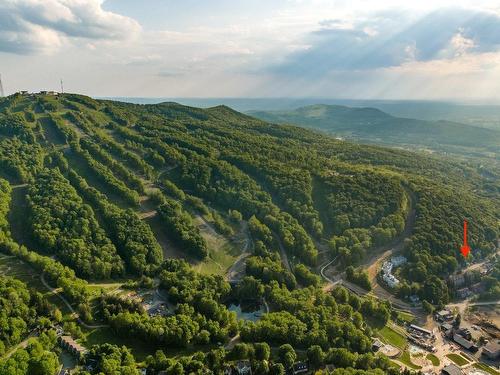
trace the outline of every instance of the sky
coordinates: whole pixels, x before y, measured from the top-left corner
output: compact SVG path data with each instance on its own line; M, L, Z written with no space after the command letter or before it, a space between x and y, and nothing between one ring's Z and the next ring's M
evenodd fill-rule
M405 0L139 0L0 0L0 72L6 94L18 91L59 90L63 78L65 90L94 96L167 97L271 97L447 100L500 102L500 0Z

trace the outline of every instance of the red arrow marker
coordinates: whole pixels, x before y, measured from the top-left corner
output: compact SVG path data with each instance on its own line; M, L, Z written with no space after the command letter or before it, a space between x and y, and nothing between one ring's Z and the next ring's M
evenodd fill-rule
M462 254L465 257L463 258L467 258L469 253L471 249L469 245L467 243L467 222L468 221L464 220L464 242L460 249Z

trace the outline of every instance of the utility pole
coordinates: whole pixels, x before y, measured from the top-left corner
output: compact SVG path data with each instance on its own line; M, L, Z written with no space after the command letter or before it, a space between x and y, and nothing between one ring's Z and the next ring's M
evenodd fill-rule
M4 97L5 96L3 87L1 78L1 74L0 77L0 97Z
M61 93L64 93L63 82L62 78L60 81L61 89Z

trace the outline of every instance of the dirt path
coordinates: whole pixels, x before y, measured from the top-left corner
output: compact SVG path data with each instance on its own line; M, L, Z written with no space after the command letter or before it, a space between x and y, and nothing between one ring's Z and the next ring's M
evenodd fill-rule
M75 317L79 324L88 329L105 328L110 326L108 325L90 325L86 323L80 318L79 314L75 311L71 305L61 293L59 293L59 290L51 287L46 281L44 275L45 274L41 274L40 279L44 286L55 295L57 295L61 300L68 308L72 313Z
M5 360L11 357L18 349L22 349L26 348L28 344L30 339L39 335L33 331L31 331L27 337L22 341L13 347L9 349L9 353L8 351L3 357L0 357L0 359Z
M280 252L280 256L283 264L288 271L291 272L292 272L292 270L287 256L286 251L279 237L276 232L272 231L274 237L276 238Z
M226 279L230 282L238 282L244 277L245 273L245 264L246 258L250 256L251 254L250 250L252 246L252 239L248 227L248 222L244 221L242 223L242 232L245 236L245 242L243 246L242 252L235 261L231 267L227 270L226 275Z

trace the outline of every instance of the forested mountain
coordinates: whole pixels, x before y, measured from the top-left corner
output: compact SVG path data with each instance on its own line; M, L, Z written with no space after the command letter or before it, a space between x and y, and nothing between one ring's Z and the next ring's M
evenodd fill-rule
M411 294L439 307L454 296L445 281L450 274L495 252L500 230L500 176L496 170L403 151L346 142L303 128L272 124L221 106L204 110L172 103L141 105L94 99L76 94L17 94L0 100L0 251L27 263L74 305L82 321L100 321L125 340L132 337L169 352L171 348L191 350L191 355L174 360L159 351L144 362L152 374L169 369L169 373L196 372L205 367L218 374L231 360L251 359L256 373L281 373L295 361L299 352L318 367L328 363L358 374L400 373L386 358L373 355L371 345L372 331L388 322L391 307L390 302L358 297L339 287L325 293L318 275L321 265L334 259L338 267L357 266L406 233L409 237L401 250L409 261L401 270L402 284L393 292L406 301ZM127 288L149 287L165 294L173 307L169 316L149 316L140 304L107 293L96 294L93 285L127 279ZM98 363L96 372L113 373L110 368L135 374L133 358L125 348L103 345L93 347L89 354ZM238 322L226 305L233 300L264 299L270 310L257 322ZM471 255L466 261L459 252L463 219L469 220ZM246 256L245 277L229 279L225 259L239 261ZM366 129L368 118L391 119L388 115L368 109L354 116L357 129ZM247 243L234 254L216 241L235 242L239 234ZM387 127L377 125L379 137L389 136L400 120L393 118ZM237 336L241 342L235 346L213 349ZM474 133L492 147L494 134ZM29 297L26 293L20 297L28 307ZM444 125L443 136L455 125ZM361 274L350 272L350 277L363 279ZM348 119L351 110L341 109ZM213 268L202 268L211 260ZM5 347L13 344L7 336Z
M439 149L445 146L455 146L488 150L497 153L500 146L500 131L482 128L449 121L429 121L397 117L392 116L376 108L364 107L349 107L338 105L323 105L319 104L301 107L294 110L274 111L249 111L251 115L269 122L283 124L295 124L320 130L339 136L389 144L425 146Z

